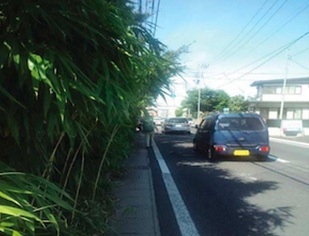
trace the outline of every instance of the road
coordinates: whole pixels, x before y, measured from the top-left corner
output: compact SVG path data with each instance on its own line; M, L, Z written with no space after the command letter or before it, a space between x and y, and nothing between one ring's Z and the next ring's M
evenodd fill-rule
M190 235L217 236L234 235L240 236L257 235L300 236L309 235L309 148L309 144L299 144L289 141L271 140L271 154L267 162L262 162L251 159L222 160L215 162L208 162L204 154L194 152L192 146L193 135L161 135L156 135L156 144L151 155L151 166L154 177L154 183L161 235Z

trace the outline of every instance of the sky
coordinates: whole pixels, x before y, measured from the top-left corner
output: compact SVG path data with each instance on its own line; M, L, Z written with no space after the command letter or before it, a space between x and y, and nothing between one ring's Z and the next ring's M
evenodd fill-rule
M181 55L180 62L187 68L181 76L172 78L176 98L168 98L167 103L173 103L177 105L185 98L187 90L207 87L214 89L221 89L227 92L230 96L241 95L246 97L255 95L256 89L250 86L256 80L288 78L309 77L309 0L173 0L160 0L157 17L157 27L154 35L171 50L176 50L183 46L188 46L188 52ZM163 103L159 98L158 103ZM155 0L156 5L159 0Z

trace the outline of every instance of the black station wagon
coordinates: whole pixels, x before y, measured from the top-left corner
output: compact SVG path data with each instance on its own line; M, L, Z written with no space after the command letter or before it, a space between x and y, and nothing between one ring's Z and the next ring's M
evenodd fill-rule
M235 157L254 156L262 160L267 159L270 151L268 129L262 117L255 113L239 113L235 114L219 114L210 116L203 119L197 127L197 131L193 141L195 150L201 150L206 152L209 159L214 159L220 156L231 156Z

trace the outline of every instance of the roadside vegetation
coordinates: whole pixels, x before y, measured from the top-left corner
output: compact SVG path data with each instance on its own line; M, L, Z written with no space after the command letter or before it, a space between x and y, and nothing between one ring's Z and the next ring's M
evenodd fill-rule
M167 51L163 44L153 37L148 29L144 27L145 17L136 14L127 0L99 0L95 1L77 0L73 1L61 0L11 1L5 0L0 2L0 191L0 235L62 235L90 235L107 233L109 227L108 220L113 208L113 201L110 195L113 177L122 173L122 164L130 152L134 138L136 121L143 109L169 88L169 79L181 69L177 62L178 52Z
M242 95L230 96L224 91L220 89L216 90L206 87L200 89L200 112L207 114L213 112L223 112L223 108L229 108L229 112L245 112L249 110L249 100L244 98ZM181 106L178 111L178 114L182 115L182 111L185 109L190 111L194 118L198 117L197 116L198 92L199 93L198 89L194 89L187 92L187 97L182 101Z

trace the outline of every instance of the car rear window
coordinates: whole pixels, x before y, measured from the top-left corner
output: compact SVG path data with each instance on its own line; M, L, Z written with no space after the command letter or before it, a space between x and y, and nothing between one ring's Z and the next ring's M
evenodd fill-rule
M184 118L183 119L181 118L171 118L173 119L169 119L168 122L169 123L188 123L188 120Z
M257 118L253 117L241 117L237 118L231 117L223 117L225 118L221 118L218 123L218 129L221 130L252 130L256 131L258 130L262 130L265 128L261 120Z

